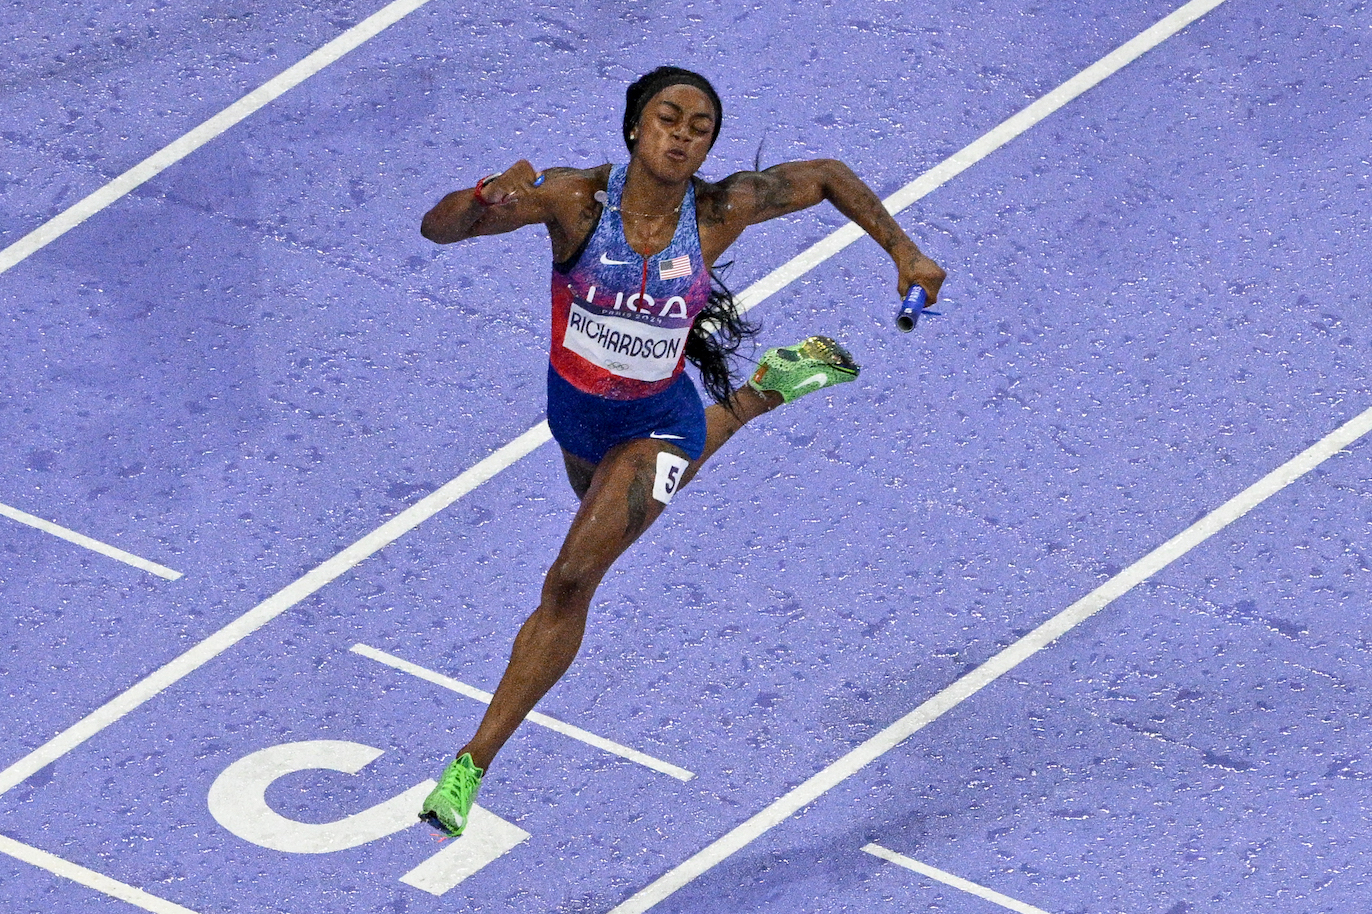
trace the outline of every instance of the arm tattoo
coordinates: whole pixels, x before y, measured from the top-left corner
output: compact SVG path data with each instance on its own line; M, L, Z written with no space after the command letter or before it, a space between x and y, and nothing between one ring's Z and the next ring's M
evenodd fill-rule
M794 186L791 180L781 175L772 175L761 179L757 201L757 207L759 214L768 219L788 212L794 207Z
M726 220L729 208L727 204L728 190L724 184L709 185L702 182L697 187L697 220L705 225L714 226L723 224Z
M708 185L709 190L697 195L697 216L702 225L723 225L735 211L729 200L736 194L742 195L745 200L751 195L752 222L762 222L796 210L794 182L788 177L776 173L751 172L740 173L717 185Z

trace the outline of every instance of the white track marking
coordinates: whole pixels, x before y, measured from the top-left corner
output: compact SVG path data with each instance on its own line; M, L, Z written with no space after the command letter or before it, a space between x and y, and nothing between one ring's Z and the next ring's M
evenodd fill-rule
M1179 9L1037 100L896 192L883 202L892 215L899 213L1025 132L1062 107L1217 7L1226 0L1196 0ZM748 311L865 235L860 228L850 222L758 281L737 297L740 311Z
M0 851L24 862L155 914L197 914L194 911L43 851L29 846L0 835Z
M546 422L534 428L354 546L334 557L87 716L0 773L0 796L45 766L68 752L260 628L296 602L314 592L396 538L551 438ZM751 308L849 244L841 239L859 230L851 224L835 232L745 290L739 298ZM1198 0L1180 9L1146 32L1156 44L1224 0ZM909 195L911 203L937 186L929 177L943 166L937 166L893 196L892 201ZM1125 63L1147 50L1134 40L1082 73L1097 72L1092 85L1109 74L1095 69L1128 49ZM480 470L487 474L431 512L426 506ZM497 469L481 469L507 451L511 458ZM1002 137L1004 123L985 135ZM967 167L966 163L940 180L947 180ZM418 518L402 529L397 529L398 521ZM964 154L978 146L978 140L953 157ZM1002 138L992 148L1002 145L1008 138ZM1061 96L1059 106L1069 99ZM1039 119L1048 112L1037 113Z
M427 3L429 0L395 0L269 81L12 244L0 252L0 275L8 270L240 122L294 87Z
M677 779L684 782L694 777L692 772L538 712L532 712L526 718L528 722L541 726ZM492 694L364 644L359 643L350 649L355 653L478 701L488 704L492 701Z
M398 881L436 896L441 896L530 838L529 833L475 804L471 808L469 818L461 840L451 841L439 852L421 863L402 876Z
M1154 551L907 715L615 908L611 914L645 911L717 864L1056 639L1142 581L1372 429L1372 410L1368 410ZM0 773L1 795L240 641L284 611L551 438L543 422L374 533L317 568ZM1053 112L1224 2L1220 0L1194 0L904 187L884 202L892 214L901 211L1015 138ZM0 253L0 274L291 87L283 84L230 119L228 110L199 129L226 118L222 126L178 152L167 154L196 131L110 184L128 179L127 187L96 193ZM747 311L861 237L860 229L850 223L752 285L739 298L741 309ZM185 909L0 836L0 850L71 878L117 897L136 896L161 907L143 906L157 914L195 914ZM379 21L373 35L428 0L398 0L347 34ZM394 525L454 486L459 491L443 504L400 529ZM353 44L299 76L297 83L357 45ZM313 54L288 74L316 59ZM379 18L400 9L389 22ZM134 173L153 163L142 177Z
M176 580L182 577L182 573L175 571L112 546L4 504L0 504L0 515L63 539L113 559L169 580Z
M1368 409L1155 549L1064 610L924 702L906 716L896 721L613 909L612 914L641 914L805 807L896 746L1044 648L1114 601L1336 454L1372 432L1372 409Z
M874 843L870 843L862 848L865 852L955 888L983 899L1020 914L1049 914L1047 912L947 872L886 849Z
M300 578L114 698L0 773L0 795L66 754L264 626L291 607L312 594L510 466L551 438L546 423L539 424L433 493Z
M47 765L60 758L274 619L296 602L313 593L395 539L551 438L546 423L542 423L373 533L315 569L179 657L153 673L0 773L0 795L5 793ZM742 296L751 308L800 275L827 259L850 242L835 243L857 229L848 225L747 289ZM681 877L690 867L699 867L707 856L716 852L708 848L630 899L618 911L642 910L656 902L649 897L663 898L695 876ZM1224 0L1198 0L1182 8L1145 33L1157 44ZM970 161L937 182L928 176L939 172L939 165L892 197L897 203L908 193L914 201L968 166ZM823 793L834 776L832 766L787 796L794 798L804 791L815 797ZM1082 73L1090 72L1129 49L1123 62L1134 59L1147 48L1131 42ZM451 489L457 492L448 501L431 511L426 507ZM712 849L749 827L753 819L711 846ZM1119 64L1093 77L1096 83L1124 63ZM986 137L1001 137L1004 125L991 130ZM970 155L977 143L972 144L957 155ZM705 864L701 872L718 862L722 855ZM1008 140L1003 137L991 144L994 149ZM754 819L760 820L771 814L765 811ZM892 734L900 722L883 733Z

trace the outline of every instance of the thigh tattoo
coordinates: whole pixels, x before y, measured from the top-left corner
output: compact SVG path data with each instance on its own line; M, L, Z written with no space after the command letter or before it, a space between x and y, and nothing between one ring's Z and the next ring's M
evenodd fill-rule
M641 534L648 524L648 501L652 487L651 472L647 460L636 461L635 471L627 492L628 508L625 535L631 541Z

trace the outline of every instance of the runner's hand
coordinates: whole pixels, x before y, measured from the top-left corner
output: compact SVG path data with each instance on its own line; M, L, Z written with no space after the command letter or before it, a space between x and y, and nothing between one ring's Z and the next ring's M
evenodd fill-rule
M526 160L520 160L503 173L483 185L481 196L489 205L509 205L532 190L539 176L530 163Z
M916 250L909 255L899 258L897 262L899 270L898 289L902 301L913 285L917 284L923 287L928 294L927 305L932 305L937 301L939 292L946 277L946 272L931 259Z

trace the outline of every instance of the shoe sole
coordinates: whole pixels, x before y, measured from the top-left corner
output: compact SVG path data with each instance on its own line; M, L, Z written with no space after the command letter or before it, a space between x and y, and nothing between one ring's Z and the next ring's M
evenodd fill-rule
M436 830L452 838L460 837L465 829L465 826L457 831L450 830L439 818L436 813L430 812L424 812L419 815L419 819L432 827Z
M820 343L819 348L826 350L835 357L836 361L821 358L813 360L822 365L855 378L860 372L860 367L856 362L849 351L831 338L820 336L812 338Z
M789 403L803 395L856 379L860 372L860 367L845 348L830 338L821 336L816 336L803 341L794 347L784 347L771 350L764 356L749 383L757 390L769 390L781 393L784 402ZM808 371L816 373L811 377L828 375L824 383L809 390L799 391L792 389L789 396L776 387L762 387L761 383L766 374L774 369L780 372L802 373ZM815 355L803 354L799 351L812 342L819 351Z

